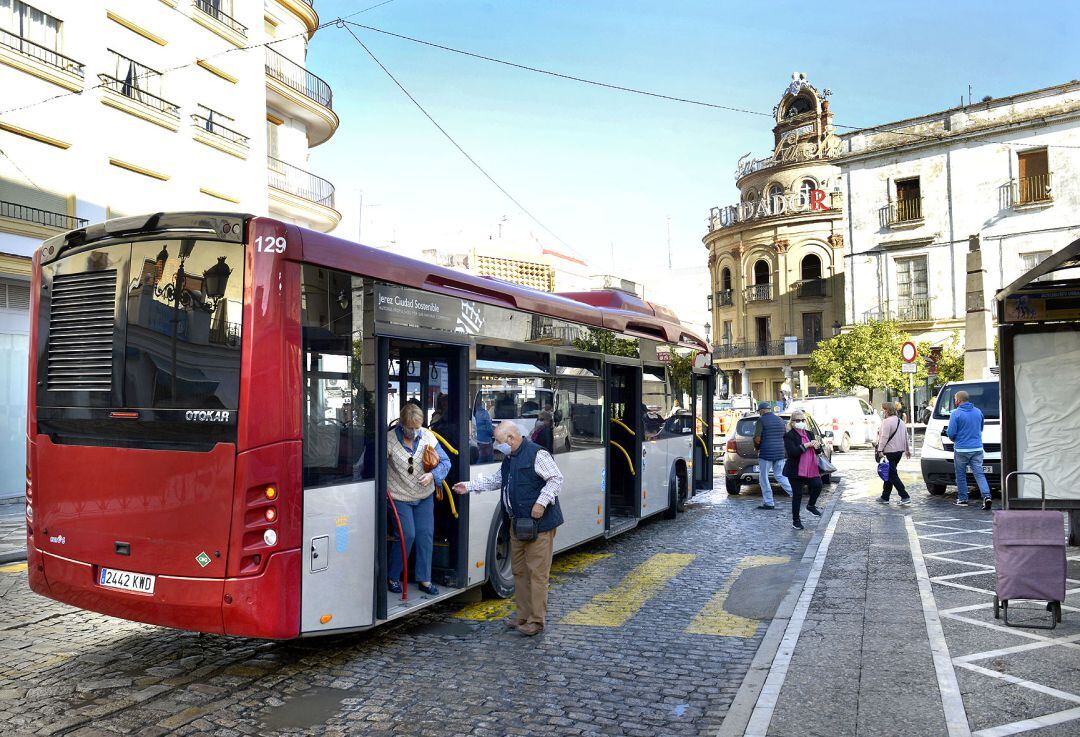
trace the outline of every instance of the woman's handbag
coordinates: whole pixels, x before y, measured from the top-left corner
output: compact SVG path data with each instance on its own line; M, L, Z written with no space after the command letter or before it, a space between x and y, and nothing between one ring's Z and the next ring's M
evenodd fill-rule
M819 453L817 456L817 462L819 470L822 474L831 474L837 471L836 467L826 458L824 454Z
M512 527L513 537L521 542L529 542L535 540L538 535L538 527L539 521L531 517L522 518L514 517L512 520Z
M890 475L890 463L886 458L880 461L877 467L877 475L884 481L889 481Z
M439 456L434 446L432 445L427 445L424 449L421 460L422 466L425 472L430 472L438 466L440 462Z

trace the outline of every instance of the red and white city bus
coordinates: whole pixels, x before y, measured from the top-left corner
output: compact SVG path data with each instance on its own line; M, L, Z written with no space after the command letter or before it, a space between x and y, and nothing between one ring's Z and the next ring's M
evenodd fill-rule
M561 498L566 522L556 538L557 551L627 530L654 513L672 516L695 488L711 488L710 411L671 412L674 399L665 365L655 359L659 343L703 350L706 344L666 310L622 292L602 291L560 296L455 271L265 218L221 213L160 213L85 227L46 241L34 258L26 500L29 583L37 593L89 610L168 627L260 638L290 638L368 628L485 583L504 597L512 592L507 535L496 493L445 498L437 503L433 578L443 589L430 597L409 586L404 599L386 590L387 549L396 530L385 500L386 436L404 401L418 400L453 460L448 484L492 471L499 460L478 452L473 417L478 403L492 407L494 419L512 419L528 429L543 412L554 425L549 442L566 479ZM712 397L712 372L698 368L691 381L695 397ZM601 352L615 338L626 357Z

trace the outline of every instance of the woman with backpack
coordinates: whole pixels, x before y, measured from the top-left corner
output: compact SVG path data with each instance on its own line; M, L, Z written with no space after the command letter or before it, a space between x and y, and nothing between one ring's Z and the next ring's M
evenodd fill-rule
M875 460L880 463L884 457L888 463L888 473L883 482L882 495L877 499L880 503L889 504L891 492L895 487L900 496L900 505L905 506L911 504L911 499L898 474L897 466L903 456L911 457L906 425L897 412L896 405L887 401L882 406L885 418L881 425L876 445Z

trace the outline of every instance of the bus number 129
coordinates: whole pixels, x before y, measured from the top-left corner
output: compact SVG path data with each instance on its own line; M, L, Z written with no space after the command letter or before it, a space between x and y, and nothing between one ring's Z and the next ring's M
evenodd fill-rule
M286 241L285 237L259 236L254 239L254 243L256 248L256 252L277 253L284 253L286 249Z

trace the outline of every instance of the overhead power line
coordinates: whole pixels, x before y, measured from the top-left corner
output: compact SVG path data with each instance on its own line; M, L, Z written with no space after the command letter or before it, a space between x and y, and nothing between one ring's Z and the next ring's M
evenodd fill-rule
M342 20L345 24L432 48L530 72L616 91L697 106L744 114L773 118L774 113L710 102L605 82L510 61L409 36L362 24L352 21ZM891 124L884 124L876 126L857 126L833 122L834 127L853 131L880 132L932 141L946 141L949 137L895 130L886 130ZM1009 146L1024 145L1011 142L990 140L986 142ZM1047 145L1052 148L1080 148L1080 146L1056 144L1051 143Z
M348 26L348 21L342 20L338 27L344 28L401 91L439 131L481 174L526 215L540 227L562 244L571 250L577 252L573 247L559 236L540 220L489 173L476 159L465 150L454 138L423 106L402 84L378 58Z

